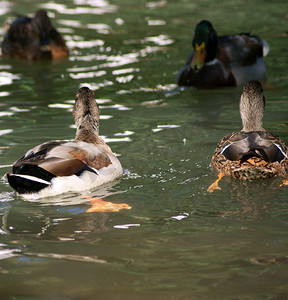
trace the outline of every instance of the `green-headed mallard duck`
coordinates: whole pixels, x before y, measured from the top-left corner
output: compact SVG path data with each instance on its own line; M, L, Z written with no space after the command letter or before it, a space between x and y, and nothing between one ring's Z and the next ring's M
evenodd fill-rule
M11 186L20 194L26 195L33 198L37 197L50 196L71 191L78 192L91 189L114 180L122 175L122 168L120 162L112 152L110 148L99 136L99 109L95 99L94 92L86 87L81 87L76 95L73 111L74 118L77 129L75 139L70 141L64 140L56 140L46 142L30 150L13 164L13 171L5 176Z
M287 160L288 149L284 142L277 136L265 131L262 125L262 119L264 114L265 104L265 99L260 81L252 81L246 83L243 88L243 92L241 96L239 105L243 128L241 131L235 132L224 137L218 144L211 161L211 168L215 170L219 173L219 177L217 181L209 187L208 191L212 191L215 189L219 189L218 182L224 175L229 175L239 179L248 180L268 178L276 176L285 176L288 169L288 158Z
M60 59L68 56L69 52L65 42L58 31L53 26L45 10L38 10L33 18L22 16L17 17L10 26L4 37L2 44L2 53L3 57L8 57L19 58L28 60L51 59Z
M260 80L264 78L266 71L263 52L268 52L268 45L257 36L246 33L242 33L237 35L218 36L211 23L206 20L202 20L196 27L193 41L192 43L194 50L188 59L185 66L181 69L178 75L177 81L179 85L193 86L200 88L214 88L222 86L239 86L250 80Z

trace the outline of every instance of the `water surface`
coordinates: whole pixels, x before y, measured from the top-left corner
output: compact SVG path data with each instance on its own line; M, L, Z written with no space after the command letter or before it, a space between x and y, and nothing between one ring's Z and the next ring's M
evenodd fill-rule
M271 50L266 59L267 79L264 87L267 102L264 127L288 141L287 113L288 109L287 40L288 21L285 1L194 1L120 1L58 0L57 2L25 1L1 1L0 20L2 24L16 12L29 14L40 8L46 8L54 23L64 36L71 50L69 59L60 63L43 62L35 63L4 59L0 63L0 176L9 171L13 162L31 147L51 139L73 139L75 132L71 111L74 97L79 87L86 85L94 90L101 109L101 134L119 158L125 170L123 178L115 183L87 192L88 196L116 203L127 203L132 209L115 212L89 212L93 206L83 195L70 194L30 201L19 198L4 181L0 182L1 245L0 254L0 295L6 299L285 299L288 294L287 274L288 222L287 187L280 187L281 179L244 182L225 177L220 184L222 189L211 194L205 190L217 178L208 168L216 143L226 134L241 127L238 105L241 88L227 88L209 91L177 87L174 79L190 53L194 27L202 19L210 19L219 34L246 32L258 34L268 42Z

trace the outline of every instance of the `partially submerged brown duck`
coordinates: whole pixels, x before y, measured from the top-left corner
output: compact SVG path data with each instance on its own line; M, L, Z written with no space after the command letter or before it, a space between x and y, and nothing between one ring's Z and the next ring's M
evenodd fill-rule
M215 189L220 189L217 184L221 178L226 175L232 176L239 179L245 180L249 180L269 178L277 176L281 176L285 177L288 170L288 158L287 160L288 149L284 142L277 136L266 131L263 127L262 122L265 106L265 99L262 87L259 81L253 81L246 82L243 88L243 92L240 99L240 113L243 127L241 131L237 131L224 137L219 143L216 148L211 163L211 168L218 173L218 179L208 189L211 193Z
M69 56L69 51L66 45L64 40L58 31L53 26L50 19L47 14L43 9L36 11L35 16L31 18L26 16L18 16L9 27L9 28L5 35L2 44L2 53L3 57L8 57L19 58L29 60L52 59L61 59Z

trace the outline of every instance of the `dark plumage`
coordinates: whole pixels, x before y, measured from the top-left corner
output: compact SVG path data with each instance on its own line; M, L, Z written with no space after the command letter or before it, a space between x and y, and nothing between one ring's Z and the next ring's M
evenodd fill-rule
M64 40L59 33L53 26L45 10L38 10L33 18L25 16L20 16L15 19L4 36L4 39L2 43L2 53L3 57L8 57L19 58L29 60L52 59L59 59L68 57L69 52Z
M263 57L264 49L264 45L269 46L257 36L247 33L243 33L236 35L218 36L211 23L206 19L197 24L192 44L194 51L188 59L185 66L180 71L177 78L177 83L180 85L194 86L200 88L214 88L222 86L232 86L241 85L250 80L259 80L264 78L266 70Z

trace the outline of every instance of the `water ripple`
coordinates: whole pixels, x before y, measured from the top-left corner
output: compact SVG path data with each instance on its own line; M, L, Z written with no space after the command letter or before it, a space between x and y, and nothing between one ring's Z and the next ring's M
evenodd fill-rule
M79 73L75 74L71 73L69 73L69 76L74 79L87 78L91 78L104 76L107 72L105 71L99 71L97 72L93 72Z
M157 125L157 128L152 129L152 132L158 132L168 128L177 128L182 126L178 125L174 125L170 124L168 125Z
M78 6L74 8L67 8L67 6L66 5L53 2L49 2L45 4L43 4L40 6L46 9L53 10L54 10L62 14L72 15L83 14L94 14L101 15L107 13L113 13L117 11L117 7L116 5L112 5L105 1L95 1L92 8L90 7L82 7ZM91 3L92 2L88 2L84 1L86 2L81 4L88 5L92 6Z
M79 48L83 49L86 48L90 48L99 46L103 46L104 45L104 41L100 40L96 39L98 40L83 41L85 40L75 40L75 35L72 40L67 41L68 47L71 48Z
M113 70L112 73L114 75L126 74L127 73L138 72L141 70L138 68L127 68L125 69Z
M112 28L109 25L105 24L88 24L87 23L86 28L96 30L97 33L104 34L109 34L109 32L110 32Z
M0 5L1 9L0 11L0 15L4 15L8 12L9 12L11 5L10 0L9 2L7 1L0 1Z
M155 44L160 46L167 45L174 43L175 41L167 36L167 35L162 34L158 36L146 37L145 40L144 38L142 42L151 42L155 43Z
M0 72L0 86L3 85L9 85L13 83L13 79L14 80L18 79L18 81L21 77L18 75L13 74L6 72Z
M13 129L6 129L4 130L0 130L0 136L11 133L12 131L13 133Z

